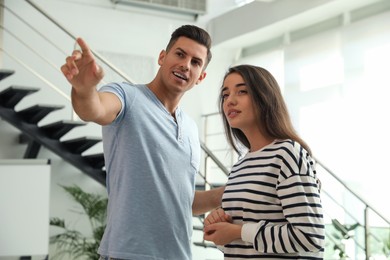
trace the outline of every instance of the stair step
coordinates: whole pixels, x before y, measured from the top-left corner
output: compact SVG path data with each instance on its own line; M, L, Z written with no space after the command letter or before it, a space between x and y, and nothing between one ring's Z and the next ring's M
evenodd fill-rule
M91 166L92 167L97 169L101 169L105 166L104 155L105 154L101 153L99 154L95 154L91 155L83 156L86 160Z
M17 112L17 114L21 116L25 121L32 124L36 124L45 117L45 116L54 111L57 110L64 108L64 106L49 106L39 105L35 105L30 107L23 110Z
M203 229L203 226L193 226L193 230L199 231L203 231L204 227Z
M59 139L71 130L76 127L85 125L86 123L81 122L69 121L62 120L51 124L40 127L41 130L49 137L53 139Z
M82 137L80 138L69 140L62 142L64 146L66 146L68 150L72 152L73 153L81 154L82 153L91 147L99 142L100 142L103 140L100 138Z
M11 86L7 88L0 92L0 106L2 106L8 108L13 108L26 96L32 93L39 91L39 88L31 88L16 86Z
M14 72L13 70L0 69L0 81L4 79L5 78L6 78L11 75L15 73Z
M194 242L194 245L199 246L206 248L218 248L214 245L216 244L211 243L201 242Z

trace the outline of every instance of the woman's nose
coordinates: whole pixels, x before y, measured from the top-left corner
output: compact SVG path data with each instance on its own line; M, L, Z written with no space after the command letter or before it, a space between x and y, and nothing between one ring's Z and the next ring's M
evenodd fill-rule
M225 101L227 106L232 106L236 104L236 101L233 95L229 95L226 99Z

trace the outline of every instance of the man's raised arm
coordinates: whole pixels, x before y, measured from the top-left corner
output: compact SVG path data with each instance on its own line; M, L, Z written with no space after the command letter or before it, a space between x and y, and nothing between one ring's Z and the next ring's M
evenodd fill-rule
M61 68L62 72L72 86L71 96L73 109L82 120L87 121L91 121L103 125L109 124L115 119L121 108L121 104L118 98L113 93L101 93L97 91L96 87L103 77L104 73L101 67L97 64L94 56L90 49L83 39L78 38L77 43L81 48L81 50L74 50L71 56L66 57L66 63Z

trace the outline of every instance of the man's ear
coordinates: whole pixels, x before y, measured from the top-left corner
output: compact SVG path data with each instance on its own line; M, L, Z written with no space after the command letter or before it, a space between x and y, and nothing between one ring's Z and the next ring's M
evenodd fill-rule
M196 82L196 84L198 84L202 82L203 81L207 74L205 71L203 71Z
M159 65L161 66L164 60L166 53L166 51L164 50L162 50L159 55L158 62Z

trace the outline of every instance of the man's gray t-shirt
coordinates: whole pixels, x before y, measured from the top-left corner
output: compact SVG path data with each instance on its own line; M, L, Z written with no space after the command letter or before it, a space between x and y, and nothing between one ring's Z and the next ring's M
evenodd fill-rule
M192 205L195 187L195 177L199 167L200 149L197 126L179 107L176 111L176 121L152 92L146 85L132 85L127 83L113 84L102 87L99 91L115 93L122 102L122 109L113 123L103 127L103 145L105 157L105 165L107 173L107 189L109 197L107 225L99 250L99 254L117 258L142 260L151 259L182 260L191 259L192 211Z

